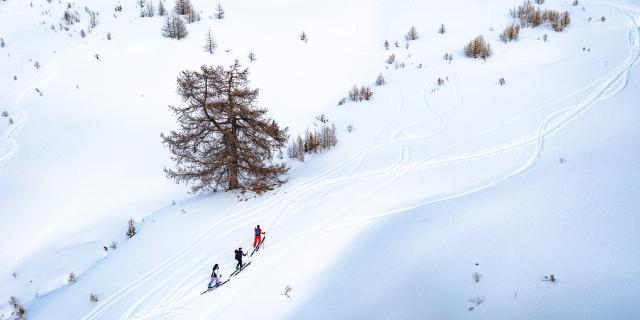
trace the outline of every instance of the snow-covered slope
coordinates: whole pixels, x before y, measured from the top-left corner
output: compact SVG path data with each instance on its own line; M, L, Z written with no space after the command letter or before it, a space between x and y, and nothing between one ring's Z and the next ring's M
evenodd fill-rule
M640 265L638 227L639 88L637 63L640 58L640 4L633 1L583 1L547 0L542 8L570 11L573 23L560 34L545 26L522 29L519 42L501 43L498 35L512 20L507 12L521 1L452 0L447 2L366 0L272 1L249 0L224 3L226 19L212 19L216 3L192 0L203 19L188 26L189 37L179 41L161 37L162 17L140 17L134 1L122 2L123 12L113 11L119 1L76 1L81 20L67 32L58 28L67 3L0 1L0 35L7 43L0 51L0 110L10 114L0 122L0 264L0 315L9 316L8 296L15 295L26 305L30 319L123 319L366 318L601 319L634 319L640 312ZM158 135L176 126L166 105L181 103L175 93L175 80L180 70L230 63L236 58L250 68L252 85L261 89L260 103L295 135L314 125L314 117L323 112L339 128L337 148L301 163L291 161L290 181L278 190L241 202L232 194L193 196L164 177L161 168L172 165ZM212 265L219 262L225 279L234 268L233 248L250 246L256 223L268 231L264 250L251 257L252 265L215 292L202 295ZM479 34L492 44L494 54L486 61L464 58L462 47ZM353 84L372 86L373 101L336 105ZM219 45L213 56L200 48L210 27ZM97 26L83 39L79 34L89 23L85 7L99 13ZM127 218L136 218L139 233L131 240L124 240ZM405 46L404 35L413 25L421 37ZM387 85L373 88L377 74L385 76ZM65 284L70 270L79 276L75 285ZM392 52L401 68L384 63ZM111 241L118 241L118 250L103 251ZM542 281L550 273L558 277L556 284ZM483 275L478 284L471 280L473 271ZM91 292L100 296L97 304L88 302ZM250 64L246 55L252 50L258 59ZM308 43L298 40L302 30L310 37ZM477 296L485 300L477 306L468 301ZM446 52L455 56L450 64L442 58ZM282 294L286 285L292 288L289 299ZM392 44L388 51L382 45L386 39ZM447 33L436 32L443 22Z

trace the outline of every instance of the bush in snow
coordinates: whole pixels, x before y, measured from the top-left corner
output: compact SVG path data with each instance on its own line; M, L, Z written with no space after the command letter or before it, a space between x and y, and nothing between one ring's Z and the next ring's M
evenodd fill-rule
M167 16L162 28L162 32L163 36L179 40L187 36L188 34L185 23L182 18L176 15Z
M474 39L470 41L470 43L464 48L465 56L472 58L481 58L485 60L492 54L491 48L489 44L485 40L482 36L479 36Z
M385 78L383 76L381 72L376 79L375 83L377 87L378 86L381 86L386 84Z
M339 106L344 105L342 104L346 103L346 98L343 98L339 100L338 105Z
M83 38L87 37L86 36L86 33L83 28L80 32L80 36Z
M354 129L354 128L350 123L347 127L347 130L350 134Z
M225 16L225 12L223 8L219 2L218 5L216 7L216 11L215 15L216 19L223 19Z
M383 45L386 51L387 50L389 49L389 43L386 39Z
M8 123L9 125L13 125L14 123L13 119L11 118L9 118Z
M366 101L370 100L373 94L369 87L365 86L362 86L360 90L360 97Z
M446 53L445 52L444 59L450 63L451 63L451 62L453 59L453 55L450 53Z
M444 24L441 24L441 25L438 30L438 33L442 34L446 33L446 28Z
M474 305L468 308L468 311L472 311L476 307L483 303L485 301L485 297L483 296L478 296L470 298L469 297L469 302Z
M299 39L305 42L308 42L308 37L305 32L306 31L302 31L302 32L299 37Z
M304 161L306 153L316 153L330 149L337 144L337 138L336 129L334 124L329 125L326 123L322 123L320 129L315 131L306 130L304 137L300 135L290 141L287 147L287 154L289 158Z
M116 250L117 248L117 243L116 241L112 241L110 245L109 246L112 250Z
M9 113L8 115L8 110L7 112L6 110L2 112L1 115L3 117L8 117Z
M99 301L98 295L94 293L91 293L89 297L89 301L92 303L95 303Z
M128 221L128 228L126 234L127 238L131 238L136 235L137 231L135 226L135 222L131 217Z
M207 36L205 41L205 45L203 47L205 51L211 53L209 54L213 54L216 48L217 48L217 44L211 32L211 29L209 28Z
M502 86L506 84L506 82L504 78L502 76L498 81L499 85Z
M68 275L67 283L70 285L76 283L77 279L76 280L76 276L74 272L70 272Z
M292 290L292 288L288 285L287 285L284 290L283 294L281 295L285 295L288 298L290 298L290 295L289 295Z
M481 274L477 272L473 272L472 275L472 277L475 283L479 282L482 276Z
M34 64L34 66L36 69L40 69L41 66L39 62L37 60Z
M503 32L500 36L500 39L505 43L509 42L510 41L517 41L519 38L520 26L515 24L510 24L512 25L507 26Z
M26 318L27 312L25 308L24 307L15 296L11 296L8 301L9 305L14 309L13 313L14 319L19 320L27 319Z
M249 61L252 62L256 60L256 56L254 52L252 51L250 51L250 52L247 57L248 57Z
M5 40L2 38L0 38L0 48L4 48L6 45Z
M354 85L351 89L348 94L348 97L350 101L361 101L362 99L360 95L360 91L356 85Z
M572 6L578 6L579 5L579 1L577 0L575 0L572 2Z
M391 54L386 60L386 63L389 64L393 64L395 61L395 54Z
M605 22L606 20L605 16L602 16L600 20L602 21L600 22Z
M72 13L71 11L67 10L65 10L63 14L63 20L67 25L71 25L80 21L80 20L76 13Z
M545 0L535 0L535 3L539 5L540 5L544 4Z
M409 30L405 36L406 41L417 40L419 37L417 30L413 25Z
M112 36L110 32L108 32L106 36L107 40L111 40L112 38Z
M316 116L316 120L317 120L323 124L324 124L328 123L329 119L323 114L319 114L321 115Z

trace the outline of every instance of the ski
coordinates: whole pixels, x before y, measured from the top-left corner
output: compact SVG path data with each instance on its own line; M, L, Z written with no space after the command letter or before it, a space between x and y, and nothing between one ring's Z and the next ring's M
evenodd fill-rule
M209 292L214 290L226 283L231 279L228 279L224 281L217 284L217 285L207 289L208 290L203 291L200 295L202 295Z
M229 278L230 278L236 275L246 268L251 262L250 260L248 263L244 264L241 268L236 270L230 274Z
M250 255L250 257L252 257L254 253L258 251L262 246L262 245L264 242L266 238L266 236L264 236L261 240L259 244L255 247Z

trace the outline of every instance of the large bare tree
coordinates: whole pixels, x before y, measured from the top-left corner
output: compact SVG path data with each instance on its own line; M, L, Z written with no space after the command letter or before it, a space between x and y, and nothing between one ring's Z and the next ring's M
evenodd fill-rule
M259 193L269 190L285 181L283 177L289 169L284 164L274 162L274 152L285 146L288 138L286 128L282 128L272 119L266 117L267 110L256 105L259 90L249 88L248 69L243 69L237 60L230 68L202 66L200 71L182 71L178 79L178 93L185 102L185 106L169 106L178 119L180 129L166 135L162 133L163 142L173 154L172 158L176 163L175 169L165 169L166 175L177 182L190 184L193 192L207 192L221 190L249 190Z

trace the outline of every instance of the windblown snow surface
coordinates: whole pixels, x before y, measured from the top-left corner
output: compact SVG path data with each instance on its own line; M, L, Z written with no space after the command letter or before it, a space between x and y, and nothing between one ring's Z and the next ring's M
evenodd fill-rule
M81 20L67 31L59 28L68 1L0 1L0 36L7 43L0 51L0 110L9 113L0 122L0 318L11 319L8 297L15 295L25 305L29 319L561 319L640 319L640 80L637 66L640 55L640 2L628 0L592 1L547 0L540 8L570 11L573 20L565 32L554 32L548 25L522 29L520 41L503 44L498 36L512 20L508 13L519 1L318 0L222 1L227 17L214 20L216 1L192 0L203 20L188 25L189 37L179 41L161 37L162 17L141 17L135 0L78 0L72 3ZM260 89L260 102L293 136L315 126L314 118L323 112L338 128L339 143L333 150L290 163L289 182L272 192L240 202L235 192L194 196L164 177L162 169L173 164L158 135L177 127L167 105L181 103L175 92L178 73L205 65L230 65L237 58L250 69L252 86ZM251 265L225 285L203 296L212 264L219 263L225 280L234 268L233 248L250 247L256 223L268 232L264 248L251 258ZM485 61L463 57L463 45L480 34L491 44L495 54ZM353 84L372 86L372 101L337 104ZM212 56L201 48L210 27L219 47ZM124 235L128 218L134 217L139 234L127 241ZM81 38L90 21L85 7L98 13L98 25ZM405 46L404 35L413 25L421 37ZM381 72L387 85L377 87L372 84ZM67 285L67 274L75 272L78 282ZM384 62L394 52L399 67ZM119 244L116 250L103 251L113 240ZM252 50L258 59L250 64L246 55ZM310 37L307 43L298 39L302 30ZM99 302L89 303L89 294L98 294ZM446 52L454 55L451 64L442 58ZM471 279L474 271L481 275L479 283ZM542 281L552 273L557 282ZM436 32L443 22L447 33Z

